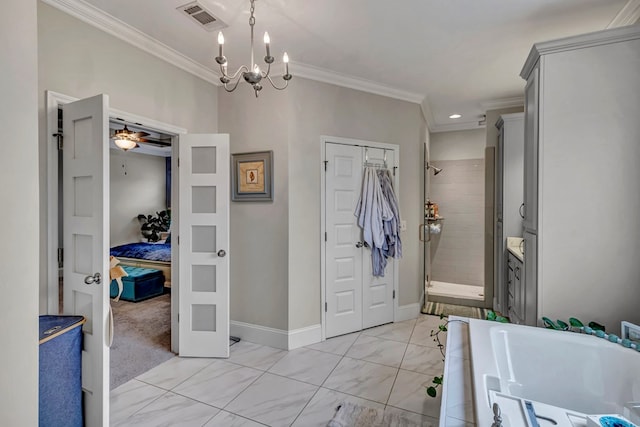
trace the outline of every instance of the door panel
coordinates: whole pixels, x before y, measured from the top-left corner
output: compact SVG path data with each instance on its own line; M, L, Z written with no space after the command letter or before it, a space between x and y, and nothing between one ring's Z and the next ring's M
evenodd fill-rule
M359 147L335 144L326 144L326 161L328 159L326 177L326 230L327 234L326 253L326 336L330 337L347 333L362 329L362 249L355 246L360 240L360 233L354 212L359 195L362 178L362 149Z
M181 135L179 139L179 232L178 239L179 261L179 356L198 357L229 357L229 254L229 151L229 135L197 135Z
M82 381L85 421L86 426L100 426L109 425L109 350L108 346L109 284L109 215L108 98L105 94L64 105L63 124L64 143L63 152L63 235L66 258L63 271L63 298L64 314L85 316L86 322L83 328Z
M363 328L367 328L387 323L393 322L393 318L394 310L393 306L394 276L394 260L389 258L383 277L377 277L373 276L371 256L371 250L363 247ZM395 163L394 152L389 150L384 150L370 147L366 149L367 153L368 161L377 164L383 164L386 159L386 164L392 168Z

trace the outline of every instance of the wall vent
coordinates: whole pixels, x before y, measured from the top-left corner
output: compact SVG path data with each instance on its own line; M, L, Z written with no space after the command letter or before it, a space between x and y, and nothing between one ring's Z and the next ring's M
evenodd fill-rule
M200 27L208 31L213 31L228 27L227 25L208 10L199 2L195 1L178 7L177 10L181 12Z

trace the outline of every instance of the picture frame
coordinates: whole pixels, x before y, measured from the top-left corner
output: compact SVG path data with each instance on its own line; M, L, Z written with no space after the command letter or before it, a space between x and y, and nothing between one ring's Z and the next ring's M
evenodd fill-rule
M269 201L273 201L273 151L259 151L261 152L237 153L231 154L232 165L231 170L232 201L249 201L254 202Z

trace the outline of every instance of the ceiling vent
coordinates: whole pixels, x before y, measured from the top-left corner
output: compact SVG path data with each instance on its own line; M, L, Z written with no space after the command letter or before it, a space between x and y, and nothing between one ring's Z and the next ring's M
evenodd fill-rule
M199 2L195 1L178 7L177 10L181 12L200 27L208 31L215 31L227 27L227 25L208 10Z

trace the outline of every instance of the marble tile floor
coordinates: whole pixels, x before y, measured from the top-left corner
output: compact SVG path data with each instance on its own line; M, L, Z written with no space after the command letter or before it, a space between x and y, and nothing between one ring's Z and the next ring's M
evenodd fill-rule
M434 377L442 374L444 367L441 354L429 333L442 323L438 316L422 315L417 319L385 325L334 338L302 348L286 351L242 341L232 346L229 359L174 358L111 391L111 426L198 426L215 427L287 426L304 427L325 426L334 414L337 404L345 400L402 414L422 426L437 426L440 409L440 398L429 398L424 391Z

